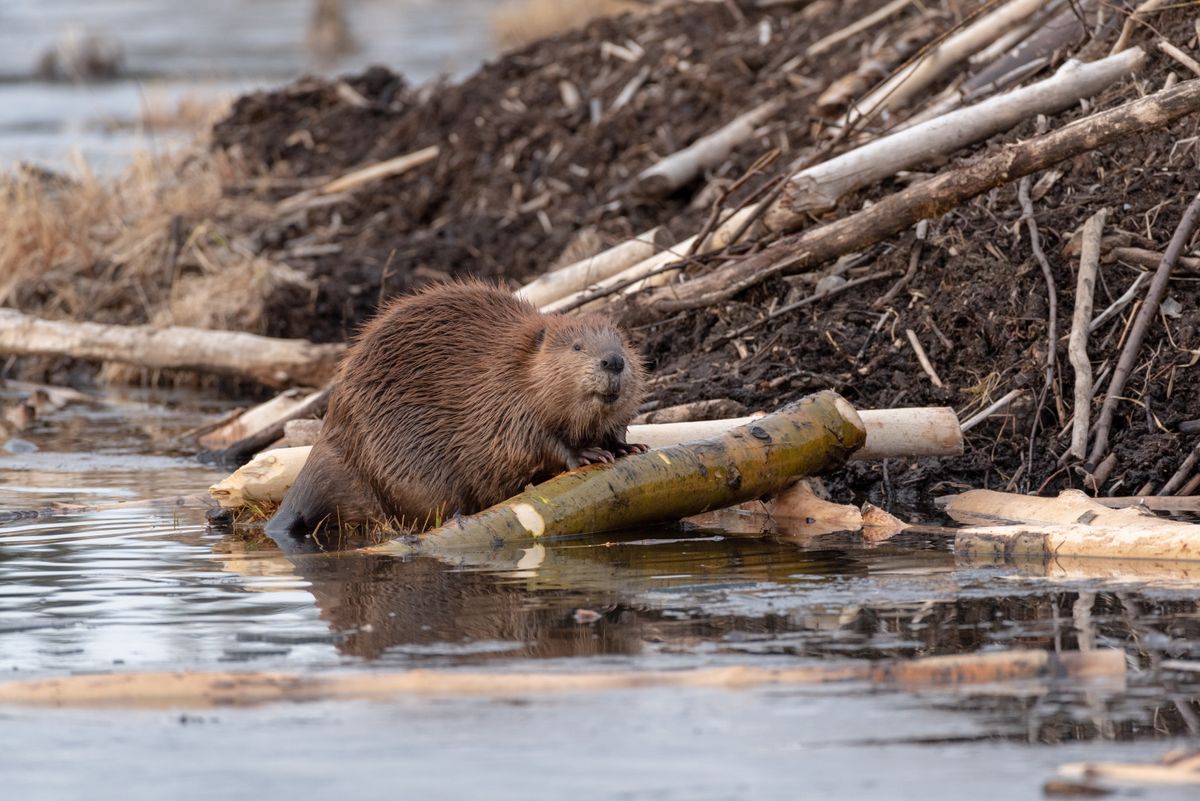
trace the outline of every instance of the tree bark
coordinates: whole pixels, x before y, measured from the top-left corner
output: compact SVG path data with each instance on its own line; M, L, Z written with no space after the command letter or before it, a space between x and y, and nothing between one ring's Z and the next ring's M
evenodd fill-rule
M184 369L218 373L252 379L270 387L297 385L320 386L330 379L346 346L338 344L315 344L305 340L274 339L241 332L220 331L185 327L125 326L51 321L0 308L0 353L53 356L118 362L156 369Z

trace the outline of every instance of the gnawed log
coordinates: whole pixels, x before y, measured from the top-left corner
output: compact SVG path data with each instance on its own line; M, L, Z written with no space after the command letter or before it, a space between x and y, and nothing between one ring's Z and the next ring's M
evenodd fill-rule
M235 412L215 424L188 433L199 445L207 449L219 449L224 448L260 430L294 409L309 394L301 389L288 389L261 404Z
M1066 490L1056 498L1035 497L984 490L974 490L938 501L946 513L957 521L972 524L956 533L954 551L976 558L1013 558L1101 557L1158 560L1200 560L1200 525L1159 518L1136 508L1111 509L1097 502L1078 490Z
M1165 125L1200 109L1200 80L1191 80L1104 112L1079 119L1049 133L1009 145L966 166L948 170L887 197L860 212L794 236L785 238L758 254L717 269L691 281L648 291L638 302L662 314L717 304L771 277L798 273L843 255L870 247L926 219L936 218L970 198L1080 154Z
M671 446L562 474L482 512L456 519L421 535L415 547L441 552L463 548L492 548L496 542L523 542L551 536L614 530L679 519L711 509L729 506L777 492L797 478L838 467L865 441L865 430L856 410L837 394L825 390L714 439ZM379 552L410 553L414 545L407 541L394 541L371 549Z
M23 356L54 356L117 362L155 369L182 369L231 375L251 379L272 387L299 385L320 386L331 377L345 346L337 344L317 344L304 340L276 339L242 332L220 331L177 326L159 327L149 325L125 326L45 320L8 309L0 309L0 352Z
M244 671L119 673L17 681L0 684L0 703L55 707L204 708L318 700L364 700L403 697L519 696L672 687L741 689L765 685L793 685L856 681L901 688L938 688L1008 682L1050 682L1124 679L1125 659L1122 650L1054 653L1035 649L933 657L910 660L847 661L840 664L814 664L785 668L742 666L663 671L544 672L513 673L418 670L314 675Z
M764 222L769 230L789 230L798 227L805 212L830 210L845 195L934 158L945 156L968 145L985 140L1039 114L1053 114L1071 106L1139 70L1146 60L1141 49L1133 48L1120 54L1092 63L1068 61L1050 78L1003 94L970 107L947 113L923 123L873 141L849 152L801 171L789 179L788 189L764 216Z
M947 407L863 411L858 414L866 431L866 443L850 456L850 460L873 460L885 458L962 455L963 442L954 411ZM272 450L261 454L209 490L222 506L236 508L248 503L278 503L293 482L308 455L309 447L292 447ZM723 436L732 429L760 421L762 415L722 420L629 426L629 440L658 448Z
M324 414L326 410L332 390L332 384L304 396L298 402L282 408L276 409L271 420L260 416L261 425L250 433L222 449L199 454L198 458L206 462L229 464L241 464L258 452L280 439L284 435L285 426L289 422Z

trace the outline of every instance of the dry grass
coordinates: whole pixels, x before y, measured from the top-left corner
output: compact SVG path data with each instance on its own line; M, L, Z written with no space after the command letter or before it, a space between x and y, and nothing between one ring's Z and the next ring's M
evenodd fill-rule
M243 170L223 155L199 146L165 155L142 152L115 178L99 178L80 162L69 176L24 167L0 177L0 305L49 318L130 324L147 323L262 332L264 299L280 284L305 282L292 268L256 255L247 235L271 215L270 207L252 200L228 197L224 188L244 180ZM142 380L142 372L128 368L108 368L104 380Z
M630 0L509 0L492 15L492 27L498 43L505 49L511 49L554 34L579 27L598 17L615 15L627 12L646 9L648 5Z

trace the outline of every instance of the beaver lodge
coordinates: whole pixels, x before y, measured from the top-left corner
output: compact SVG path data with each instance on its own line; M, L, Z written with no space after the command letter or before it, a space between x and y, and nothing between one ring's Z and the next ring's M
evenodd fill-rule
M1079 2L851 3L815 2L672 3L605 18L509 52L462 82L413 86L383 67L335 80L308 79L240 98L192 150L136 163L112 180L21 170L5 176L0 219L0 348L11 355L8 376L47 383L197 382L250 397L289 387L309 387L195 443L238 463L280 439L288 422L323 414L327 383L347 341L385 300L432 282L470 275L503 283L551 313L598 310L620 323L642 353L650 376L640 423L738 419L831 389L859 410L951 407L957 416L946 441L854 461L824 477L830 497L933 520L932 498L972 489L1045 496L1071 490L1184 514L1200 484L1200 345L1196 230L1200 207L1200 71L1196 7L1189 4ZM36 413L36 398L8 409L10 437ZM316 425L293 424L291 442L312 442Z

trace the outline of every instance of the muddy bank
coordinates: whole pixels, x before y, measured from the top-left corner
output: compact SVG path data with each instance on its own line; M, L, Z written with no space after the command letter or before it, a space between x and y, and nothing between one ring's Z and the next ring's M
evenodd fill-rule
M827 89L857 75L859 98L890 69L971 19L981 2L910 9L816 57L804 55L810 44L884 4L817 2L754 9L731 4L689 4L604 20L508 54L459 84L413 85L381 67L336 81L310 80L242 98L212 132L211 147L173 174L185 188L204 177L205 195L154 220L138 239L48 258L51 269L13 287L6 301L26 310L120 322L171 320L327 341L345 340L383 299L429 281L470 273L517 285L555 264L567 263L660 224L675 241L698 231L716 204L734 208L800 163L822 160L876 134L878 121L846 141L830 123L838 108L816 108ZM864 250L848 263L762 283L716 305L677 314L655 314L633 302L609 304L639 341L655 377L648 408L722 397L749 409L771 409L816 389L835 388L863 408L950 404L964 417L1014 389L1026 392L1014 406L971 430L962 459L855 466L845 474L850 487L878 503L909 502L964 486L1050 491L1083 484L1078 472L1058 466L1069 439L1073 384L1065 347L1079 258L1062 247L1089 215L1108 207L1107 233L1127 245L1161 252L1200 182L1200 122L1194 114L1160 130L1085 154L1032 177L1034 213L1053 275L1059 320L1058 370L1042 404L1050 296L1031 247L1014 183L1005 184L932 221L918 250L912 229ZM1107 495L1154 491L1174 472L1193 443L1176 425L1195 416L1197 325L1195 278L1180 270L1170 286L1166 305L1141 350L1113 428L1115 467L1099 489ZM665 197L646 197L632 186L638 172L768 98L782 98L784 108L716 167ZM1148 51L1145 69L1086 103L1044 121L1051 130L1097 109L1111 108L1190 74L1154 46L1159 35L1187 50L1197 48L1194 8L1174 7L1155 13L1151 27L1133 26L1131 43ZM930 173L963 164L1038 132L1032 118L1004 134L852 194L813 224L843 217ZM356 168L433 146L439 156L423 166L296 211L280 202ZM1109 53L1124 20L1115 12L1053 53L1027 81L1044 77L1068 57L1094 59ZM768 310L811 294L820 279L834 272L872 280L724 342L726 335L761 318ZM1089 345L1096 375L1106 381L1136 305L1097 329ZM88 304L56 291L50 276L74 275L97 285L136 279L136 292ZM1109 306L1146 267L1108 258L1097 281L1096 310ZM746 258L769 239L691 260L685 278ZM884 123L891 125L928 107L944 87L979 68L970 66L934 84ZM919 365L907 332L924 347L944 387L936 387ZM916 270L906 287L877 303L910 264Z

